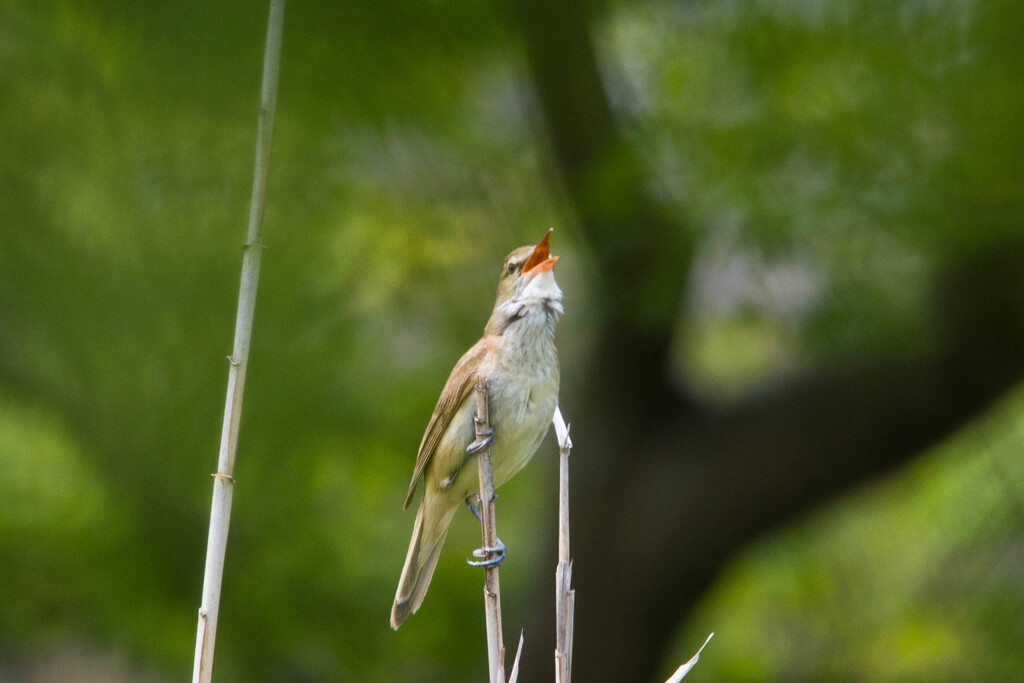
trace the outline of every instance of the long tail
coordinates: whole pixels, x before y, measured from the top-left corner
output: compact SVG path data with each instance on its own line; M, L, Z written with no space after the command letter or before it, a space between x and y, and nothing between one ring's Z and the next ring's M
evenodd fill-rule
M452 518L458 507L447 506L438 496L424 496L420 503L406 560L403 568L390 618L392 628L397 630L406 619L420 607L428 588L442 547L448 533Z

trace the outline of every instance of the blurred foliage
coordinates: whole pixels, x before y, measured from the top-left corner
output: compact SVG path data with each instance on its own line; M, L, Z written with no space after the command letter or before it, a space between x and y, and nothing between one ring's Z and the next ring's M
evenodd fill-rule
M492 300L495 268L507 251L573 219L551 177L517 40L502 7L458 0L444 4L395 1L384 4L289 2L265 234L267 241L246 399L216 666L222 680L471 680L484 672L477 577L459 559L477 542L469 517L457 523L421 615L395 636L386 618L413 519L399 508L422 428L450 365L480 332ZM0 604L0 673L24 674L63 646L129 653L130 665L180 678L191 666L210 495L248 198L265 10L260 3L0 1ZM1020 27L1024 8L1008 0L721 1L605 4L593 27L620 122L650 167L654 190L699 230L700 250L676 354L680 379L725 402L773 378L870 354L926 354L933 328L928 277L937 262L1019 228L1024 209ZM990 441L958 440L908 472L756 547L716 588L693 628L719 631L697 670L707 677L931 677L941 664L968 677L981 659L999 674L1024 671L1016 642L1024 603L1006 571L1024 530L1011 482L1021 480L1011 449L1019 443L1020 403L1011 402L992 418ZM512 596L546 573L530 543L548 528L554 461L542 455L508 490L501 533L518 558L502 575ZM591 272L585 247L560 228L554 240L569 312L559 333L567 379L587 351ZM514 600L505 607L508 625L525 609ZM987 456L1004 464L1002 475L987 469Z
M679 658L709 629L715 629L717 652L691 674L693 680L1016 680L1024 669L1024 655L1018 645L1024 632L1024 589L1019 581L1024 523L1024 461L1019 457L1024 444L1024 392L1018 390L991 414L914 465L872 489L851 496L824 513L799 522L750 549L726 572L680 639Z

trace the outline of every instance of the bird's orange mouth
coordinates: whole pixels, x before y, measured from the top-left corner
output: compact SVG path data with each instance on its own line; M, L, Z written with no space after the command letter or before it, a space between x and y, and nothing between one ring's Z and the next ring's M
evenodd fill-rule
M556 256L550 256L549 247L549 240L553 229L550 228L545 234L523 266L523 275L535 275L545 271L551 270L559 258Z

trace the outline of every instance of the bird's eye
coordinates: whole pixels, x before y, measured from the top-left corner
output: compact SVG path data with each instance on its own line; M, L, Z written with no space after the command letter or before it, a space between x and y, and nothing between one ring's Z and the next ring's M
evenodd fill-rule
M510 262L508 265L507 270L508 273L514 273L517 269L517 265L514 263Z

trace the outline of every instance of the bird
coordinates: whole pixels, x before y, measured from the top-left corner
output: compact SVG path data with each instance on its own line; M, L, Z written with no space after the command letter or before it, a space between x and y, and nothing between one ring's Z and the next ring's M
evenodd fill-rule
M554 335L557 322L563 313L562 294L552 271L558 257L549 255L551 228L536 245L517 248L503 260L495 303L481 339L461 357L447 379L422 438L404 506L408 510L422 477L423 491L390 617L391 627L396 630L421 606L455 513L464 503L477 515L473 501L480 491L476 453L489 444L494 488L503 484L522 469L533 456L547 432L557 405L560 374ZM490 433L485 441L474 443L476 407L474 388L479 377L486 379Z

